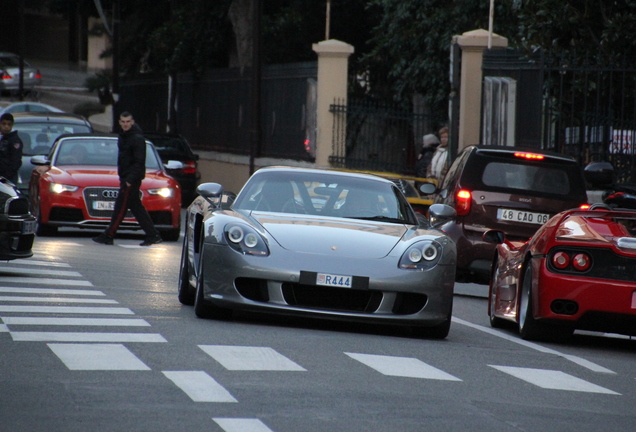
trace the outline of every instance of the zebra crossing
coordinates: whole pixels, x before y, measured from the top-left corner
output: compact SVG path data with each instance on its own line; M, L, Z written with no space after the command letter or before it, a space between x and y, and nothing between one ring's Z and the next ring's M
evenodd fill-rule
M168 342L161 334L135 331L152 326L146 320L134 317L135 313L104 294L78 272L70 270L70 266L53 257L41 257L32 261L20 260L3 264L0 268L0 336L7 332L13 342L44 342L53 354L71 371L148 371L153 370L125 345L131 343L155 343L164 344ZM199 349L228 371L279 371L293 373L307 373L307 368L270 347L255 346L197 345ZM388 376L414 379L451 381L462 383L463 379L413 357L405 357L356 352L342 352L343 356L367 367L370 372ZM621 394L558 370L547 370L499 365L487 365L501 373L543 389L611 395ZM195 403L236 403L241 402L207 372L200 370L161 370L161 374ZM212 418L225 432L242 431L266 432L271 430L257 418ZM61 326L75 327L84 331L56 331ZM131 331L106 331L109 327L125 328ZM29 331L34 325L47 331Z

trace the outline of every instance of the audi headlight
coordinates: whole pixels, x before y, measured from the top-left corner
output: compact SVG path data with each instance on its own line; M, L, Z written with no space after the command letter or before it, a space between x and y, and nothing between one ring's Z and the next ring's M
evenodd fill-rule
M228 245L238 252L245 254L261 256L265 256L269 255L269 251L264 239L252 228L246 225L238 224L228 224L224 230Z
M438 242L427 240L418 242L410 246L402 256L399 263L399 267L403 269L411 269L426 270L435 266L439 261L442 255L443 248Z
M57 194L65 192L73 192L77 191L79 187L77 186L67 185L55 183L51 183L50 187L50 191Z
M172 197L174 192L172 188L159 188L155 189L149 189L148 192L151 195L158 195L163 197L166 198Z

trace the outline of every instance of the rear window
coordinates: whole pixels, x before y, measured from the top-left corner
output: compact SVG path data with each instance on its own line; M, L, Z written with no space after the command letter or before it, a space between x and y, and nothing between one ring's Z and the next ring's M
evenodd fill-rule
M540 193L565 195L570 193L571 188L568 176L562 169L558 169L547 167L522 165L500 162L492 162L487 164L483 172L482 179L483 184L487 186L500 188L515 189Z

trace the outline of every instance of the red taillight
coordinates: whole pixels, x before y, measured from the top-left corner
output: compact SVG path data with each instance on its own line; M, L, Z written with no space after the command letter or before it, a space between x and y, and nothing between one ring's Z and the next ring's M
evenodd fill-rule
M581 206L580 204L580 209L583 210L588 210L591 206L588 204L582 204Z
M472 195L470 191L462 189L457 192L456 197L456 202L455 209L458 216L463 216L467 215L470 211L471 203L472 199Z
M572 260L572 265L576 270L581 271L586 271L590 268L591 264L591 260L590 256L584 253L577 253Z
M557 252L553 255L552 260L552 264L558 269L562 270L568 267L568 266L570 262L570 258L568 254L564 252Z
M513 155L516 157L535 160L540 160L544 159L544 156L539 154L524 152L517 152Z
M38 70L40 69L36 70L35 78L37 79L41 79L41 76L42 78L40 71Z
M6 71L2 70L1 73L1 79L12 79L12 76L7 73Z
M196 173L196 162L192 161L184 161L183 164L184 165L183 169L183 173L188 174L192 174Z

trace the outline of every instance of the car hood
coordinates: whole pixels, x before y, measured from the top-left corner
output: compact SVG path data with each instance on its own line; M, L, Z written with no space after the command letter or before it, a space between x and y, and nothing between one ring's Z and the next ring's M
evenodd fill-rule
M407 225L376 222L351 219L327 218L314 218L310 216L285 216L253 212L251 216L256 219L282 248L299 253L329 253L329 255L365 259L377 259L387 256L409 229Z

